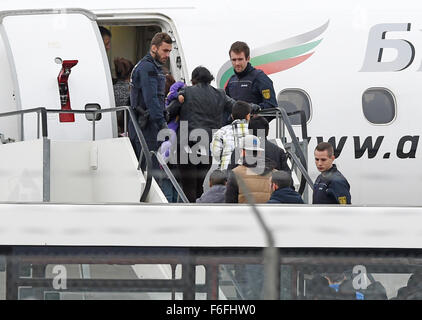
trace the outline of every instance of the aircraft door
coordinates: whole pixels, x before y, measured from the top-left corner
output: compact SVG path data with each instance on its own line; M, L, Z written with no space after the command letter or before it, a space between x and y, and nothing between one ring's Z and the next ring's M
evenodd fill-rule
M110 108L115 106L110 70L103 42L96 21L96 16L88 11L80 9L70 9L68 10L47 10L13 11L0 13L0 30L5 46L12 74L17 110L44 107L51 109L73 109L84 110L86 104L98 103L102 109ZM72 116L57 113L48 115L48 124L49 138L55 139L78 140L85 140L92 138L92 122L86 120L85 116L81 114L75 115L72 122ZM114 114L106 113L96 124L96 139L117 137L117 128ZM24 117L22 128L23 133L22 141L37 138L37 121L35 113ZM71 76L61 83L59 77L63 66L62 61L77 60L77 64L73 66ZM60 94L66 85L66 106L62 106L64 95Z

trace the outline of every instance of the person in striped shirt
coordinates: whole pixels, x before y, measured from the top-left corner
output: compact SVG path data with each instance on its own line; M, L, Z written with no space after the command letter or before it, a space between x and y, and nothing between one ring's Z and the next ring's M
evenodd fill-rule
M213 165L217 164L217 169L222 170L226 170L230 164L232 152L238 145L239 138L246 136L248 133L248 121L250 120L251 106L250 104L243 101L238 101L233 105L231 117L233 119L232 123L222 127L214 133L210 145L211 154L213 159Z

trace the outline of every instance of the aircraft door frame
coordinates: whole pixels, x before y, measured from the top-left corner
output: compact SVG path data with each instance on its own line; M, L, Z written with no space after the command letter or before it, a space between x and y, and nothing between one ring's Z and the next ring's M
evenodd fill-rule
M131 11L129 17L126 12L114 13L111 17L109 13L104 14L102 13L96 13L97 21L98 25L117 26L134 26L138 27L143 26L159 26L163 32L169 33L173 41L173 48L170 57L170 71L176 80L180 80L188 83L190 80L190 75L188 74L186 61L181 46L181 42L174 23L171 19L163 14L155 13L134 13ZM138 61L134 61L135 65Z

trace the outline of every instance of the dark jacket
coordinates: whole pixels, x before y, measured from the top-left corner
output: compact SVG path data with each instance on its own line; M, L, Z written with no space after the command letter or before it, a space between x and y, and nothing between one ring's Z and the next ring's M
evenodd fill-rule
M255 69L249 62L247 66L241 73L236 73L229 79L225 90L226 90L227 95L236 100L240 100L259 105L262 108L272 108L277 107L277 103L272 81L262 70Z
M223 203L225 202L225 198L226 186L224 185L214 185L206 192L199 198L195 200L198 203Z
M270 200L266 203L290 203L294 204L294 203L298 204L302 204L304 203L299 193L294 190L290 187L286 187L284 188L280 188L274 191L271 195Z
M351 204L350 186L348 182L344 176L337 169L336 165L333 164L332 168L320 174L317 178L314 184L313 193L313 204Z
M178 103L178 102L170 104L167 109L170 119L178 115L180 116L180 121L188 121L188 131L190 132L195 129L205 129L208 133L210 142L212 129L219 129L223 123L222 112L227 112L231 113L232 107L235 102L234 100L227 96L223 90L215 88L208 84L200 83L193 86L186 87L180 90L180 94L184 96L184 103L182 104Z
M130 96L131 106L136 112L139 118L141 113L146 110L149 114L148 120L146 122L146 126L142 130L143 133L150 149L157 150L158 146L157 141L157 135L160 129L167 123L164 115L165 107L165 75L164 75L161 67L162 65L158 62L148 53L135 67L132 73L131 80L131 89Z
M287 163L287 156L284 150L275 144L265 139L265 157L271 159L275 164L275 169L284 171L291 172L291 171Z
M135 67L132 73L131 80L132 89L131 90L131 101L133 109L137 109L140 107L145 110L148 110L150 114L150 120L160 125L166 122L164 117L165 95L165 76L162 70L162 65L158 62L148 53Z
M384 287L381 282L377 281L369 283L371 284L365 289L361 288L362 289L355 289L353 285L353 281L352 279L346 280L340 285L338 294L340 296L336 299L351 300L388 300L385 288Z
M422 300L422 278L420 272L421 271L416 271L409 279L406 286L399 289L398 292L396 299L399 300Z
M287 163L287 156L284 150L279 147L275 144L265 139L264 147L266 160L271 162L271 167L277 170L281 170L291 172L291 171ZM235 149L232 153L230 163L227 170L231 170L237 166L236 157L239 157L239 150Z

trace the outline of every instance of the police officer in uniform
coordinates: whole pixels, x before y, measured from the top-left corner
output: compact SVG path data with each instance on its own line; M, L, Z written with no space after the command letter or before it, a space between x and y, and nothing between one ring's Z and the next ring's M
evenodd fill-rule
M161 32L154 35L151 41L150 52L143 57L133 69L131 77L131 91L130 96L131 106L134 110L137 117L138 122L150 151L156 151L159 146L157 139L158 132L162 129L167 129L167 124L165 114L165 76L162 69L163 64L167 61L172 49L172 38L166 33ZM129 124L129 136L138 158L140 157L141 146L131 122ZM154 168L158 166L154 157L153 162Z
M278 107L272 81L262 70L256 69L250 64L250 50L247 44L244 42L237 41L231 45L229 52L234 71L234 75L229 79L225 90L227 95L236 100L241 100L252 104L252 112L255 113L261 109Z
M314 184L313 193L313 204L351 204L350 186L346 178L338 171L336 166L333 162L335 158L333 148L331 144L326 142L320 142L314 150L316 168L322 173L317 178Z

